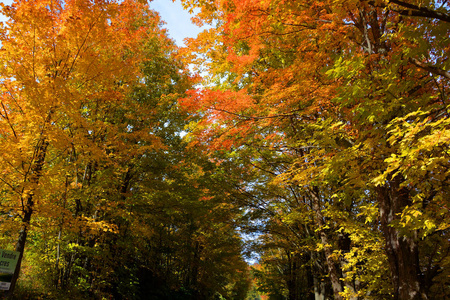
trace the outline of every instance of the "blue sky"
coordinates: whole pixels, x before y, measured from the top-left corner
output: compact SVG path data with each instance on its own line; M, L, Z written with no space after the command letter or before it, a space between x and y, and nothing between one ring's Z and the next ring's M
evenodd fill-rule
M150 2L150 7L155 10L159 12L162 18L166 23L163 27L167 29L171 38L173 38L178 46L184 46L183 39L187 37L195 37L202 29L193 24L190 20L191 16L187 11L183 10L180 0L177 0L173 3L172 0L155 0ZM13 0L7 0L5 1L0 1L6 4L11 4ZM2 15L0 15L0 21L3 21L4 19Z
M183 39L187 37L195 37L202 29L192 23L190 19L191 15L185 10L183 10L180 0L177 0L173 3L172 0L155 0L150 3L150 7L160 13L161 17L167 24L162 27L169 29L168 30L170 35L176 42L178 46L184 46Z

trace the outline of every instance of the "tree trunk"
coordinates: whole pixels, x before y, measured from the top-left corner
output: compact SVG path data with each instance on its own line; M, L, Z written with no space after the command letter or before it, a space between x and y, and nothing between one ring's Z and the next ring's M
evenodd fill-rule
M288 298L290 300L298 300L298 295L297 276L298 271L297 268L298 268L296 255L291 255L287 250L288 266L287 278Z
M316 260L318 260L318 258L316 258L316 254L313 250L310 253L310 259L313 263L309 269L310 275L311 277L310 282L313 288L311 295L312 295L311 299L318 300L325 300L325 293L326 295L325 286L325 282L321 280L320 276L321 270L318 263L316 265Z
M330 242L326 233L324 230L320 229L319 232L319 236L324 247L324 251L329 273L329 277L331 282L334 296L336 300L342 300L342 296L340 294L343 290L342 284L340 280L340 275L341 273L335 262L332 258L332 250L330 247ZM319 196L318 191L311 191L310 189L310 193L312 202L312 207L315 213L318 228L322 228L325 224L324 218L321 211L320 204L320 200Z
M325 300L325 284L319 279L317 275L313 275L314 291L314 299L317 300Z
M393 221L397 220L405 206L409 204L409 191L405 188L400 188L401 179L397 177L390 181L389 185L382 186L377 188L377 194L380 211L381 226L386 245L386 251L389 263L394 292L393 296L395 300L427 300L428 298L424 291L420 278L419 256L418 245L415 236L415 231L406 236L400 233L399 229L392 225Z
M17 264L11 282L10 288L5 294L5 299L12 299L12 297L18 277L20 272L21 264L24 252L25 245L32 213L32 209L31 209L25 213L22 223L22 227L19 233L19 237L15 247L15 251L19 252L19 255Z
M48 142L44 140L40 140L35 149L35 159L29 173L30 178L28 182L31 184L31 188L26 190L22 193L23 213L22 221L18 239L15 247L15 251L19 252L19 256L15 271L11 281L10 289L4 294L4 299L12 299L14 291L19 275L29 228L32 214L34 209L34 194L36 187L39 183L43 168L48 144Z

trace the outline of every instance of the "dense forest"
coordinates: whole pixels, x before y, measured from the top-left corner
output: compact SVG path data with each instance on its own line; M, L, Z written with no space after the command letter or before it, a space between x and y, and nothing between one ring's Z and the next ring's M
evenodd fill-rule
M193 19L198 25L209 24L208 29L186 42L187 47L177 47L162 25L163 21L145 0L16 0L10 7L1 3L1 13L9 19L0 25L0 249L18 255L14 275L0 265L0 281L8 281L8 288L0 284L0 297L5 299L278 300L380 300L444 300L450 298L450 4L445 0L183 0L185 8L196 13Z

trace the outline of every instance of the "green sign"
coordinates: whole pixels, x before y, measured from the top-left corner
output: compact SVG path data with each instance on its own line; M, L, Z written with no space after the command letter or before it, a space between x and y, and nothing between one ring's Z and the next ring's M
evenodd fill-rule
M0 249L0 290L9 290L11 283L12 278L18 261L19 256L19 252L15 251L4 250Z

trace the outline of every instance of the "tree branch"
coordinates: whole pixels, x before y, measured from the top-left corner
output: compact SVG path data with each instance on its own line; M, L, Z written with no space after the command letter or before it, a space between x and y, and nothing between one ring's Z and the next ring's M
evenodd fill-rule
M442 76L448 79L450 79L450 72L439 68L434 66L430 66L425 64L414 58L409 58L409 62L416 66L429 72L434 74Z
M421 17L437 19L446 22L450 22L450 15L446 13L440 12L427 7L423 7L397 0L388 0L388 4L394 4L405 9L396 9L389 7L391 10L396 12L401 15L406 16ZM376 7L386 8L389 6L381 3L376 3L376 1L368 1L369 5Z

